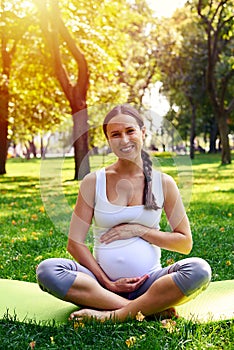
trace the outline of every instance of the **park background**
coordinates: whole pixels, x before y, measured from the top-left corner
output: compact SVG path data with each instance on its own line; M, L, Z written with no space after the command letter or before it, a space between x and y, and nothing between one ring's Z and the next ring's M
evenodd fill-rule
M127 102L136 106L146 115L149 137L148 147L155 166L172 175L178 182L186 167L188 188L185 192L186 206L191 223L195 244L192 254L205 258L212 265L214 281L233 279L233 166L231 162L233 143L234 111L233 4L232 0L214 1L178 1L179 8L172 12L172 5L177 1L165 1L169 11L160 13L155 11L157 1L87 1L7 1L1 0L0 111L0 178L1 238L0 277L35 282L35 268L40 261L51 256L68 256L66 249L66 236L53 219L53 207L60 195L65 199L67 211L62 218L65 229L69 223L69 216L74 205L80 181L85 174L107 164L111 159L100 127L105 113L114 104ZM179 320L174 329L162 327L160 322L140 322L134 321L120 325L99 325L94 322L84 327L29 324L17 323L17 315L5 315L0 324L0 333L3 349L51 348L56 349L142 348L157 349L232 349L233 320L201 325ZM59 169L60 177L53 190L59 185L60 192L58 196L52 191L53 202L48 207L42 192L46 177L42 164L49 164L48 169ZM163 252L163 263L167 264L181 257L170 252ZM164 217L161 225L166 229L167 223ZM88 243L92 250L92 239Z

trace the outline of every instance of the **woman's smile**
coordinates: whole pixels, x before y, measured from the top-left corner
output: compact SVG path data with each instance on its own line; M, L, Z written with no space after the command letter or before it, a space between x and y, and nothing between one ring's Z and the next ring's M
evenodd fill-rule
M127 146L122 147L121 146L120 151L124 153L128 153L132 151L134 149L134 145L129 145Z

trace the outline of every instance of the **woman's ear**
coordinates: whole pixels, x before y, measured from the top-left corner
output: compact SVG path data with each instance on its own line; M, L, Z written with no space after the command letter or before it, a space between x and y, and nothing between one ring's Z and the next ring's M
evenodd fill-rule
M142 138L144 142L146 135L146 128L144 125L141 129L142 133Z

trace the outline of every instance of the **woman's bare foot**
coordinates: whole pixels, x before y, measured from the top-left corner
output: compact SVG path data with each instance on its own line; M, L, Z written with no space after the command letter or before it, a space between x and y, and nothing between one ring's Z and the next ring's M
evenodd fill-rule
M70 315L69 320L76 320L80 321L85 320L92 319L92 318L97 320L101 322L112 319L114 320L115 312L113 311L102 311L91 309L81 309L79 310L74 312Z
M81 309L74 312L70 315L69 320L73 320L82 321L91 319L95 319L101 322L106 322L104 321L110 320L115 321L119 319L117 315L115 314L119 311L106 311L90 309ZM179 316L176 312L175 308L169 308L165 310L148 316L147 317L148 320L157 319L165 319L178 318Z
M169 308L160 312L156 313L152 315L147 316L148 319L156 318L157 319L166 319L177 318L180 316L177 313L175 308L173 307L171 308Z

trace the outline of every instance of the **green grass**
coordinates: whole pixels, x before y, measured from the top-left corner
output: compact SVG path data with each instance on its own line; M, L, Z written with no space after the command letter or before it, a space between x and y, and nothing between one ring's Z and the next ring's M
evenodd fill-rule
M65 230L69 222L70 215L76 200L79 183L72 181L73 175L73 159L67 159L62 163L55 159L49 160L40 176L40 160L23 161L18 159L12 159L7 161L7 174L0 177L0 251L0 278L15 279L26 281L35 282L35 269L39 262L48 257L70 257L66 250L67 236ZM233 321L219 322L207 324L195 324L179 319L176 326L176 331L170 333L163 327L159 321L132 321L119 324L99 324L93 321L82 327L75 328L71 323L62 326L31 323L19 323L14 315L6 315L0 322L1 349L31 349L35 340L35 349L127 349L126 340L133 336L132 349L225 349L233 349ZM233 179L234 165L220 166L220 155L197 155L192 165L193 174L192 189L192 195L187 207L193 233L194 246L190 255L203 257L211 264L213 272L212 281L233 279L233 214L233 194L234 190ZM157 166L179 180L178 172L179 164L174 158L166 157L155 160ZM58 184L58 191L50 190L46 192L46 201L42 201L40 189L44 186L50 185L50 168L55 169L57 174L61 174L61 184ZM112 160L112 155L104 157L98 156L90 158L92 171ZM167 265L167 260L176 260L182 258L180 254L164 251L162 257L162 263ZM61 214L58 221L51 222L50 217L55 218L56 213ZM162 229L168 227L164 216L162 222ZM87 241L92 249L91 234ZM63 205L58 204L62 197ZM44 180L40 181L43 174ZM183 182L181 186L183 191Z

